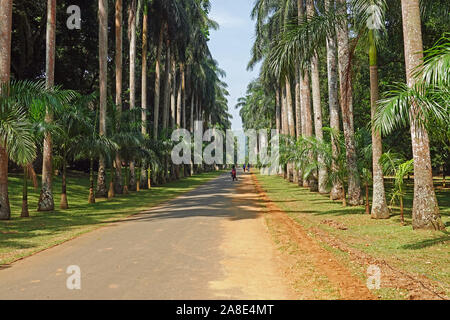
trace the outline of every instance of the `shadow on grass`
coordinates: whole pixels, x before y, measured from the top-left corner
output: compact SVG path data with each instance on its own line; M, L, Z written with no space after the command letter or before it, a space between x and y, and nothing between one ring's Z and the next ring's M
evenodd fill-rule
M449 241L450 241L450 233L448 232L443 232L446 234L443 236L438 238L430 239L425 240L410 244L405 245L401 247L403 249L416 250L424 248L433 246L437 244L443 244Z

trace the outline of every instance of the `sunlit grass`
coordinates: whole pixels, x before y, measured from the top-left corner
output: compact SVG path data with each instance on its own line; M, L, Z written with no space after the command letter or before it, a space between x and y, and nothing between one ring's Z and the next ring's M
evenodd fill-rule
M331 201L326 197L289 183L277 176L267 176L257 175L258 179L272 201L275 201L277 205L300 223L306 227L318 227L341 239L348 245L376 257L381 258L406 271L425 275L429 278L437 281L449 294L450 284L450 248L449 244L450 236L448 232L414 231L411 225L412 183L408 183L408 191L405 201L405 216L406 226L401 224L398 208L394 207L391 219L387 220L372 220L365 212L364 207L343 207L341 203ZM448 227L450 224L450 189L437 188L436 191L443 221ZM349 230L342 230L320 223L325 220L333 220L346 226Z
M20 217L22 198L22 177L13 175L9 179L9 189L12 217L11 221L0 221L0 265L10 263L16 260L68 240L97 228L112 220L121 219L157 205L180 195L195 188L220 174L220 172L212 172L198 175L147 190L133 192L126 196L119 196L111 200L98 200L96 204L91 205L87 204L89 180L84 173L71 173L68 182L68 192L69 210L59 210L59 198L61 187L61 180L58 176L54 178L55 207L58 209L50 213L41 213L36 211L39 197L39 190L29 189L30 218L24 219Z

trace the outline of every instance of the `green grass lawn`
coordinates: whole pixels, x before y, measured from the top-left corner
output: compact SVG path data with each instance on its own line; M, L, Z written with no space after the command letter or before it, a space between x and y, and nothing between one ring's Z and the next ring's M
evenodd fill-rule
M316 193L312 193L307 189L299 187L277 176L269 176L257 175L258 180L270 199L297 221L307 228L318 227L343 241L348 245L377 258L381 258L393 265L408 272L422 274L436 281L449 295L450 291L450 259L449 232L417 231L412 230L411 221L412 193L412 184L408 185L408 193L405 200L406 214L406 226L401 225L398 208L393 208L393 216L388 220L372 220L365 212L364 207L342 207L342 203L330 201L328 197ZM450 189L437 188L436 191L443 221L448 227L450 224ZM349 230L341 230L322 223L325 220L332 220L346 226ZM394 298L400 298L399 293L394 293Z
M29 195L30 218L24 219L20 217L22 198L22 177L12 175L9 179L9 191L12 214L12 219L8 221L0 221L0 265L7 264L42 250L53 246L100 227L113 220L122 219L176 197L199 186L222 173L216 172L205 173L167 184L163 186L132 193L126 196L120 196L110 200L99 200L93 205L88 205L89 181L86 174L73 172L69 175L68 192L69 210L56 210L50 213L42 213L36 212L37 204L39 197L39 192L30 188ZM55 177L54 183L55 207L59 208L61 181L60 177Z

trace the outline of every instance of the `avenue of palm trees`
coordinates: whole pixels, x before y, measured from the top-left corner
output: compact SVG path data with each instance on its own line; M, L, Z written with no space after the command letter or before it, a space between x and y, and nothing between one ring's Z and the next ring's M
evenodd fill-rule
M175 128L185 128L193 132L195 120L204 121L204 128L228 129L231 124L227 104L227 86L221 79L226 75L212 56L208 46L210 30L219 28L208 16L211 5L210 0L122 0L74 1L85 7L81 31L67 32L65 6L56 0L45 2L2 0L0 10L0 218L7 221L11 216L8 194L8 168L23 172L23 194L22 217L28 217L27 184L31 178L35 186L40 185L39 211L54 211L58 192L61 210L69 208L67 167L72 164L83 166L90 175L89 202L160 185L210 168L196 165L173 165L170 160L171 134ZM260 76L248 86L247 95L238 103L245 128L277 128L282 135L281 153L282 173L286 179L352 206L364 205L374 219L390 218L389 201L399 201L403 216L404 178L414 176L413 228L443 230L433 179L433 171L446 174L449 163L449 58L448 7L441 1L400 0L391 2L383 0L256 0L251 17L256 23L256 34L249 68L262 64ZM53 188L54 170L60 170L63 180L61 193ZM385 188L385 175L394 176L393 191L390 195ZM35 49L40 40L45 42L45 50ZM42 182L38 184L36 172L42 173ZM31 9L43 13L37 19Z
M390 217L389 200L399 201L403 220L404 179L414 175L414 198L412 212L413 229L445 230L440 215L433 180L433 169L443 171L444 181L449 162L449 85L450 45L448 23L448 5L439 1L430 2L415 0L389 1L375 0L256 0L251 17L256 21L256 35L249 68L262 64L260 76L248 86L247 95L240 100L238 106L246 128L277 128L283 137L281 159L283 176L292 182L330 196L331 200L343 200L344 205L356 206L365 203L367 212L374 219L386 219ZM384 175L396 176L392 194L386 191ZM422 31L424 27L428 32L426 39L429 49L425 51ZM379 74L379 60L383 60L382 74L388 78L382 79ZM369 189L373 192L370 202Z
M220 80L224 75L208 49L209 31L219 26L207 17L211 5L208 0L99 0L98 3L78 1L86 16L95 12L96 19L89 20L83 16L80 42L69 49L57 46L71 36L65 27L67 17L65 5L56 0L48 0L46 4L7 0L0 3L0 80L1 86L0 113L0 219L9 220L11 215L8 193L8 166L22 167L24 183L22 217L28 217L27 184L31 178L37 186L35 169L43 172L38 211L54 211L58 190L54 190L52 181L55 170L62 171L61 209L69 209L70 197L67 193L67 168L70 162L88 163L90 178L89 203L94 203L96 198L104 198L148 188L156 184L162 184L208 169L202 166L175 166L169 163L171 146L170 138L172 130L180 127L193 129L195 120L204 121L204 128L216 127L225 129L230 126L226 95L226 84ZM14 58L35 59L39 54L27 55L25 49L30 50L31 37L12 39L15 34L22 35L22 26L39 22L42 39L45 33L45 61L45 68L36 71L36 77L22 76ZM64 54L80 48L83 58L97 57L95 72L90 72L92 65L84 63L81 77L65 85L55 81L55 74L67 72L64 79L68 79L71 67L61 65L72 58L76 61L81 55ZM39 17L27 10L33 6L47 14ZM93 51L92 42L86 41L86 37L98 39L97 51ZM82 86L90 81L89 90ZM20 54L11 55L18 49Z

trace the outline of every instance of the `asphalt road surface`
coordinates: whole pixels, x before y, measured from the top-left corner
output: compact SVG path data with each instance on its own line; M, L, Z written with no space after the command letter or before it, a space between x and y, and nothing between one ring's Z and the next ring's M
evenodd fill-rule
M225 174L186 194L149 211L122 221L117 222L45 251L0 269L0 299L283 299L292 297L277 266L274 249L261 215L249 177L240 173L239 182L232 182L229 174ZM79 266L81 289L68 289L77 284L76 275L66 273L69 266Z

